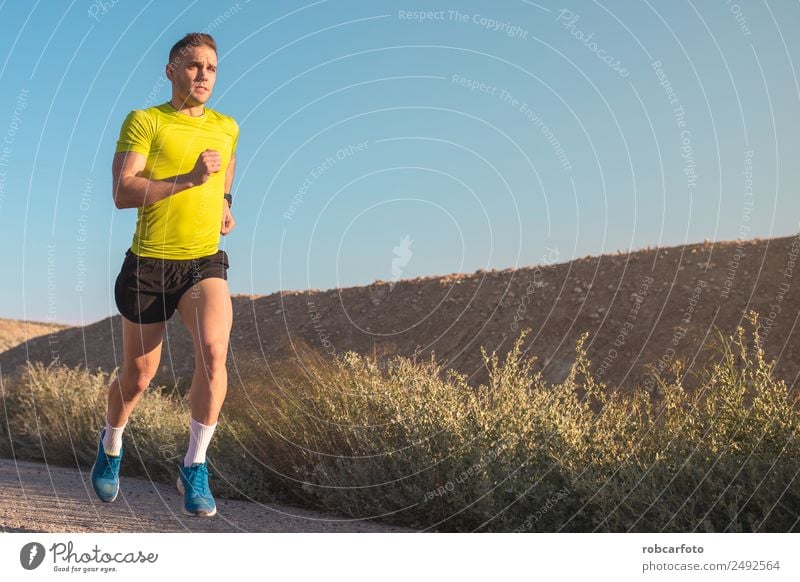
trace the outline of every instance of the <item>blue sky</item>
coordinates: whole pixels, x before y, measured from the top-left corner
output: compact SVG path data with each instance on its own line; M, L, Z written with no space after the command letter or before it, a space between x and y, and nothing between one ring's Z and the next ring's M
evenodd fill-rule
M233 293L267 294L281 289L336 288L409 277L533 265L557 251L558 263L582 256L691 242L787 236L798 232L799 41L788 23L800 23L800 4L785 2L582 2L476 1L157 2L28 2L6 0L0 3L0 214L2 230L0 317L86 323L114 314L113 282L132 237L136 211L113 208L109 169L120 124L129 110L164 103L171 93L162 71L170 46L188 31L207 31L217 38L220 58L217 85L209 106L235 117L241 126L235 193L236 230L221 242L231 257L230 286Z

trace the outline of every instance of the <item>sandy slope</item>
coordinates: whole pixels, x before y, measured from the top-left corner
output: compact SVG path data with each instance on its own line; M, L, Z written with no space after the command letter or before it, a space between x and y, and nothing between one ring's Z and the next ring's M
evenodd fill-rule
M0 318L0 352L10 349L25 342L34 338L56 332L69 327L65 325L50 323L34 322Z
M218 516L203 519L186 516L181 511L181 497L175 487L123 476L120 496L111 505L99 501L92 490L87 471L29 462L0 459L0 532L304 532L412 532L408 529L291 507L232 500L218 499Z

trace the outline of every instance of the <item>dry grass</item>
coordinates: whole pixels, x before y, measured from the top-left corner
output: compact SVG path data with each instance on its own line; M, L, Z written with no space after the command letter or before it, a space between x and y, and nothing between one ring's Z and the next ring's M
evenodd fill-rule
M250 363L244 381L233 383L209 456L216 476L211 480L216 494L268 501L289 500L358 517L378 517L414 527L458 531L800 531L798 480L800 461L798 396L774 378L759 341L757 314L750 313L751 343L740 326L730 339L719 335L718 351L705 368L694 371L703 388L691 393L683 388L681 362L659 380L658 401L643 390L612 394L591 377L582 335L571 372L562 384L547 385L521 352L524 331L504 360L482 353L490 374L489 384L473 389L459 373L442 370L433 360L420 362L406 357L374 358L351 353L333 362L298 344L295 356L272 368ZM107 376L80 370L31 366L4 384L0 453L34 460L91 466L105 404ZM154 391L143 397L125 433L126 459L123 472L171 482L185 446L187 413L185 401L169 391Z

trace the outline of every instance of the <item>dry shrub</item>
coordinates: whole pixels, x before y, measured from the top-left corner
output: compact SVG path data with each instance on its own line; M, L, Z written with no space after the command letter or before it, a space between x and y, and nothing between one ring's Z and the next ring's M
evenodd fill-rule
M792 509L800 506L795 478L800 470L798 397L772 375L774 364L765 362L756 315L751 312L752 350L740 326L730 339L719 334L718 358L695 372L702 388L690 392L684 388L685 370L679 361L668 376L658 376L658 398L641 389L621 394L594 380L584 346L587 333L577 340L575 361L565 381L549 386L522 352L523 332L503 360L482 350L489 382L473 389L462 374L441 368L432 355L427 362L401 356L344 354L331 360L300 342L293 343L279 362L237 361L224 411L209 453L216 495L267 501L292 501L365 519L383 519L428 530L467 531L794 531L800 529ZM90 466L94 456L108 379L104 374L32 365L4 384L2 434L11 436L0 451L26 458ZM125 437L126 453L137 460L124 470L171 482L186 446L188 414L184 400L173 392L157 391L145 395L133 416Z

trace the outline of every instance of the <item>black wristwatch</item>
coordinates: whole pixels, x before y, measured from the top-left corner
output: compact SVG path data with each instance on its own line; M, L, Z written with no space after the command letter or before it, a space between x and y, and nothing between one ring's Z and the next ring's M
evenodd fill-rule
M232 206L232 195L229 193L225 193L224 195L224 199L228 202L229 208Z

